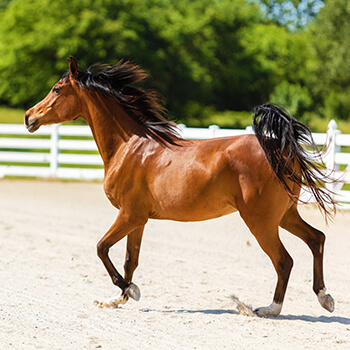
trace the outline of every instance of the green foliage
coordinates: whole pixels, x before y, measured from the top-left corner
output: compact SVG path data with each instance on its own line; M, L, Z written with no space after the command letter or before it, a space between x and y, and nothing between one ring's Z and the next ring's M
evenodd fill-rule
M270 100L287 106L294 115L305 122L315 121L319 116L327 120L333 118L350 120L350 43L348 39L350 35L350 3L346 0L328 0L312 22L302 30L289 33L283 37L282 49L274 61L280 69L281 75L274 74L279 81L275 86L273 92L270 96ZM283 3L285 1L277 1Z
M318 0L76 0L0 0L0 101L2 105L26 108L38 102L67 69L66 57L74 55L83 69L96 62L115 63L120 59L129 59L145 68L152 75L146 86L159 90L166 97L166 106L174 118L187 124L202 126L218 122L225 127L245 127L247 113L238 113L229 111L249 111L256 105L269 101L285 105L296 117L308 122L322 117L328 120L331 116L350 120L350 3L346 0L329 0L325 2Z
M263 20L258 7L243 0L192 0L120 0L116 2L111 0L62 0L53 2L48 0L13 0L2 16L0 27L0 100L10 105L27 107L41 99L66 69L66 57L73 54L84 68L98 61L114 63L121 58L130 59L140 64L151 73L152 79L149 85L154 87L166 96L168 109L176 116L180 116L187 109L186 104L196 101L203 106L211 105L220 110L233 109L240 110L249 109L261 100L261 94L273 89L270 85L270 68L255 57L255 52L250 49L250 43L244 40L250 30Z
M105 17L108 7L101 8L101 1L79 0L72 2L65 0L56 1L42 0L12 0L10 5L3 15L0 27L0 71L1 77L0 98L12 105L28 106L43 97L48 90L59 78L66 69L65 59L72 51L78 56L83 57L82 62L92 56L94 51L103 50L107 49L102 41L98 39L99 35L109 27L105 25Z
M0 0L0 11L6 9L9 5L11 0Z
M350 41L348 40L350 36L350 3L346 0L328 0L316 19L314 26L310 30L312 34L312 49L311 53L314 64L309 70L310 76L307 82L309 85L315 100L319 102L318 112L323 116L328 117L332 114L344 119L349 119L350 115Z
M187 115L186 119L179 119L175 121L178 123L183 123L191 127L207 127L211 125L218 125L223 128L243 129L251 125L252 119L252 114L249 112L241 111L241 112L225 110L227 111L218 111L212 106L203 106L194 101L190 101L186 106L186 108L184 111L184 115Z
M306 111L307 112L311 110L312 106L312 100L309 93L307 88L303 87L298 84L291 84L284 80L282 83L276 86L275 91L271 95L271 100L280 105L287 106L291 114L296 117L304 115Z
M330 89L329 93L324 100L324 104L323 115L328 117L336 117L342 119L348 120L350 113L350 86L341 90L336 88Z

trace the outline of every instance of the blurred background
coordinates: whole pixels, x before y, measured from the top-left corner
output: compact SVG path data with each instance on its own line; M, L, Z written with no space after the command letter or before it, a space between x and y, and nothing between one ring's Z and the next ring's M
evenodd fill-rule
M285 106L298 119L308 124L312 131L326 132L328 121L334 117L343 133L350 133L350 2L345 0L105 0L0 0L0 123L23 123L23 110L35 104L44 97L52 86L67 70L67 58L70 54L78 60L80 68L84 69L97 62L115 64L121 59L130 60L144 68L151 75L144 85L159 91L164 97L171 118L190 126L205 126L216 124L224 128L244 128L251 123L250 110L256 105L267 102L274 102Z

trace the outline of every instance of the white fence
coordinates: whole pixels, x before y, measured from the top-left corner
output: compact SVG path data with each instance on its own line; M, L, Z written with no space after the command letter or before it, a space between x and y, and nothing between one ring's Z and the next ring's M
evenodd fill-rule
M76 179L103 179L104 173L102 160L99 154L95 143L92 137L91 131L88 126L75 126L57 125L43 126L33 135L29 135L24 126L16 124L1 124L0 129L0 177L8 176L49 177Z
M91 180L95 179L102 180L104 175L103 164L90 130L88 126L52 125L41 127L34 135L30 135L22 124L0 124L0 177L11 176L23 176L28 177L80 179ZM324 158L327 168L335 170L334 177L341 178L343 182L329 187L336 193L335 200L344 203L344 207L350 207L350 190L342 190L343 183L350 183L350 153L342 152L342 146L350 147L350 135L342 135L333 119L329 124L327 133L312 133L317 145L329 145L327 153ZM244 130L222 129L214 125L207 128L189 128L180 124L180 131L183 137L193 139L198 139L239 135L251 133L251 126Z

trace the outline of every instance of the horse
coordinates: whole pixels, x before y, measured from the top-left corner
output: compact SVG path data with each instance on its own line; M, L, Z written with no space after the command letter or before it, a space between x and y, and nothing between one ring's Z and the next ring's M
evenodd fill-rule
M323 273L323 262L325 235L302 219L297 208L301 185L314 194L320 209L326 216L335 214L335 203L325 185L328 179L325 170L313 155L319 152L309 129L290 115L283 107L272 104L260 105L253 110L253 126L254 134L201 140L188 140L180 137L176 124L168 119L161 95L138 84L148 76L143 69L129 61L119 61L116 65L96 64L85 70L79 69L76 59L70 56L68 69L43 100L25 112L24 122L28 132L33 133L42 125L71 121L81 117L88 123L104 163L104 191L111 204L119 210L116 220L97 245L97 255L102 261L114 284L121 289L120 294L114 301L115 305L125 304L130 298L138 301L141 295L140 290L132 281L133 273L137 267L143 232L148 219L162 219L186 222L212 219L238 211L247 226L271 261L277 274L277 283L271 304L254 310L255 314L263 317L280 315L293 261L279 238L279 226L306 242L313 255L313 289L321 305L331 313L334 309L334 300L326 291ZM109 257L109 248L127 236L124 277L117 271ZM313 148L314 152L305 151L303 144Z

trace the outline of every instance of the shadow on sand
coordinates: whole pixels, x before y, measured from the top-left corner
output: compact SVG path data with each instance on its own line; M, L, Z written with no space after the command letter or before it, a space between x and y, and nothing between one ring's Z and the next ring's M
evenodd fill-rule
M295 321L301 321L315 323L326 323L328 324L333 323L337 323L345 325L350 325L350 318L338 316L322 316L318 317L303 315L281 315L275 318L270 316L268 319L272 319L278 321L286 320ZM140 312L157 312L165 314L194 314L217 315L230 314L235 315L239 315L238 311L231 309L205 309L203 310L171 309L160 310L144 308L145 309L140 309Z
M346 325L350 325L350 318L346 317L336 316L324 316L316 317L304 315L281 315L276 319L285 320L290 320L295 321L295 320L308 322L315 323L319 322L322 323L338 323Z
M174 309L157 310L155 309L143 308L145 309L140 309L140 312L157 312L165 314L196 314L217 315L228 314L232 314L239 315L238 311L230 309L210 309L198 310Z

